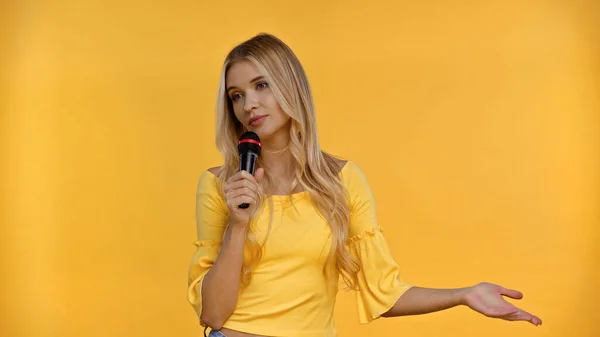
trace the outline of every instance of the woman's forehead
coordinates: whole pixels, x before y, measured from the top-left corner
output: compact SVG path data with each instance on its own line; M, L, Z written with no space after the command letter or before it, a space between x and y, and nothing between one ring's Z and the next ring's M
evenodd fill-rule
M259 76L265 76L265 74L261 73L254 63L248 60L242 60L236 62L231 65L227 71L226 77L226 81L229 85L246 84L250 82L255 78Z

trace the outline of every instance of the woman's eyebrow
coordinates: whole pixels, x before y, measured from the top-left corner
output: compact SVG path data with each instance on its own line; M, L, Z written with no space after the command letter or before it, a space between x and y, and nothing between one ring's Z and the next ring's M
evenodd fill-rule
M262 76L259 76L251 80L249 83L253 83L260 80L264 79L264 76L260 75ZM228 92L233 89L237 89L237 87L233 86L231 86L227 88L227 92Z

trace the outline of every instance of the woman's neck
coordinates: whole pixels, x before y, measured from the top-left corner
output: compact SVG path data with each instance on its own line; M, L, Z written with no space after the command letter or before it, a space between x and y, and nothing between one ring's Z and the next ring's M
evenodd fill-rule
M280 150L272 151L265 149L261 150L261 154L260 154L265 172L269 176L278 180L289 180L293 179L294 171L294 160L288 145Z
M291 184L294 174L294 159L291 152L290 145L289 129L284 128L262 140L262 147L260 155L265 172L274 182L284 182L289 181Z

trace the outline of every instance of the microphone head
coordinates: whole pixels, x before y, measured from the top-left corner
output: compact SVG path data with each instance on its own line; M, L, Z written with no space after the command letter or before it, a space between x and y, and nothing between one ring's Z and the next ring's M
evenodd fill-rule
M238 151L240 154L250 152L256 153L258 155L260 152L262 145L258 136L255 132L248 131L241 135L238 145Z

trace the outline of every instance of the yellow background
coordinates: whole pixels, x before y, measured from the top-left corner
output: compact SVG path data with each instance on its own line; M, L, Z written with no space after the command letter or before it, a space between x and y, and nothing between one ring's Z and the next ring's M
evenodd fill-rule
M386 2L298 1L86 1L14 1L1 4L0 105L2 261L0 331L1 337L74 336L132 337L201 336L201 330L186 297L187 268L195 247L195 185L203 169L222 163L214 144L214 107L221 63L231 47L259 32L271 32L286 41L304 63L316 101L322 148L357 162L366 171L378 202L380 220L392 250L410 283L433 287L459 287L486 280L524 291L525 297L518 303L545 320L541 327L489 319L463 308L421 316L379 320L359 327L353 295L339 294L335 317L340 336L599 336L600 136L599 5L594 1L390 1Z

